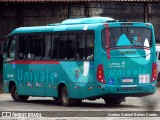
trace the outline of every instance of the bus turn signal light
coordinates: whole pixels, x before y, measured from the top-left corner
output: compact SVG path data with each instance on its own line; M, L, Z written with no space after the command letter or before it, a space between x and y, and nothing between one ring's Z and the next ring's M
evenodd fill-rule
M105 84L106 82L104 78L104 72L103 65L101 63L99 66L98 64L97 73L97 78L98 82Z
M154 63L152 65L152 77L151 82L154 82L157 78L157 65L158 64Z

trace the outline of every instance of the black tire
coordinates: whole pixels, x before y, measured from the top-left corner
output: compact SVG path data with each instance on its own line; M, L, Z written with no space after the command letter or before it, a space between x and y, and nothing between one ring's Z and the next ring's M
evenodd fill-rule
M16 88L16 86L14 84L11 88L11 95L14 101L19 102L26 102L29 97L29 96L18 95Z
M61 93L61 102L63 106L70 106L71 104L71 99L69 98L68 91L66 87L63 87Z
M104 100L107 105L120 105L122 101L125 101L125 98L121 97L123 98L113 97L107 97L105 98L104 99Z

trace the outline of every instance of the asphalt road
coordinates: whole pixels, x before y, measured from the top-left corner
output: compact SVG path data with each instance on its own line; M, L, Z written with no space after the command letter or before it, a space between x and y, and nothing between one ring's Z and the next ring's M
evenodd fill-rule
M158 88L156 94L149 96L141 98L133 97L128 97L126 98L126 102L121 103L121 105L108 105L110 106L105 105L103 99L95 100L97 101L92 101L84 100L82 104L80 105L73 106L69 107L65 107L56 102L53 98L47 97L30 97L27 102L14 102L11 97L10 94L0 94L0 116L2 116L2 112L11 112L12 116L16 117L16 120L19 119L25 119L30 120L30 116L32 119L37 120L42 119L41 116L45 119L49 120L52 119L58 120L73 119L81 119L79 120L86 119L84 120L91 119L97 119L95 120L102 119L114 119L112 120L121 119L127 119L125 120L131 119L135 119L137 118L141 120L145 119L152 119L156 120L160 119L160 108L160 88ZM6 120L11 119L13 118L4 117L0 117L1 120ZM152 112L151 117L146 116L147 111L148 113ZM138 112L138 114L135 118L135 116ZM155 116L158 114L159 117ZM144 113L145 115L143 115L143 111ZM142 115L140 114L139 113L142 113Z

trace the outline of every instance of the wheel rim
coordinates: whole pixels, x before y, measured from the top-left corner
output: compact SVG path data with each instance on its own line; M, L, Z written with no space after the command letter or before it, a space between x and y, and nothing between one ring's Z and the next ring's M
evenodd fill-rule
M15 88L14 96L18 99L19 97L17 92Z
M64 91L63 94L62 98L64 103L67 103L68 99L68 95L67 91Z

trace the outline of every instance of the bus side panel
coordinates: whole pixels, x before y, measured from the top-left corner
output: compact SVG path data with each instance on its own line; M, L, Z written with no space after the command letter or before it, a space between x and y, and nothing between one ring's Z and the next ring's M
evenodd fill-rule
M81 98L87 98L95 96L95 85L94 76L95 78L94 73L94 62L90 62L87 61L82 63L83 65L83 71L81 73L82 76L79 78L80 82L80 86Z
M56 86L58 86L57 82L59 78L60 75L61 77L61 73L59 73L59 71L61 68L60 64L53 64L51 65L47 65L43 68L46 68L46 73L47 77L44 84L45 84L45 94L48 98L49 96L52 97L58 97L58 90Z
M94 75L94 62L85 61L80 63L79 62L79 66L81 66L80 69L80 74L78 78L80 84L80 88L81 98L84 99L82 98L86 98L90 97L95 96L95 90L94 92L95 88Z
M80 93L79 85L79 81L78 79L80 71L80 67L78 66L77 62L73 61L61 61L60 63L61 69L58 69L58 83L65 83L67 88L68 89L70 98L72 98L76 99L81 98ZM81 67L83 67L82 65Z
M45 96L50 97L58 97L57 90L55 86L55 81L50 81L52 82L47 82L43 83L45 84Z
M71 82L70 84L69 82L69 92L70 98L77 99L81 99L80 90L79 86L79 82L74 82L76 83Z
M88 97L93 96L94 92L93 91L94 86L93 75L93 62L85 61L81 61L83 62L69 62L71 63L66 62L62 62L60 63L62 67L65 72L61 72L60 80L65 79L69 84L69 88L68 86L70 98L80 99ZM67 74L62 74L62 73L66 73Z
M57 73L56 70L59 69L60 66L51 64L39 64L41 63L35 64L29 63L29 64L19 64L15 66L17 66L16 69L17 76L16 79L18 82L18 94L21 95L41 96L57 96L57 93L55 87L55 82L57 77ZM27 63L29 61L25 62L23 63ZM21 63L23 62L24 61L21 61Z
M51 79L52 80L47 83L46 84L45 90L46 96L48 96L57 97L55 98L59 97L58 94L58 89L60 89L60 85L62 84L66 86L68 89L68 82L65 77L66 75L66 74L60 63L58 60L59 63L56 65L51 65L51 71L52 69L51 73L52 72L50 75ZM50 84L55 85L51 87L50 88Z
M42 65L26 64L18 64L17 67L16 71L17 73L17 79L19 88L21 88L21 89L18 89L18 92L22 91L22 89L21 85L22 87L23 85L26 89L26 93L27 95L36 96L42 96L46 95L44 93L44 85L45 73L40 71L38 71L42 69ZM22 95L22 93L18 93L21 95Z
M24 68L24 65L16 65L17 67L16 71L17 77L16 76L18 90L18 94L21 95L27 95L27 81L24 80L24 76L23 75L24 69L21 68Z

